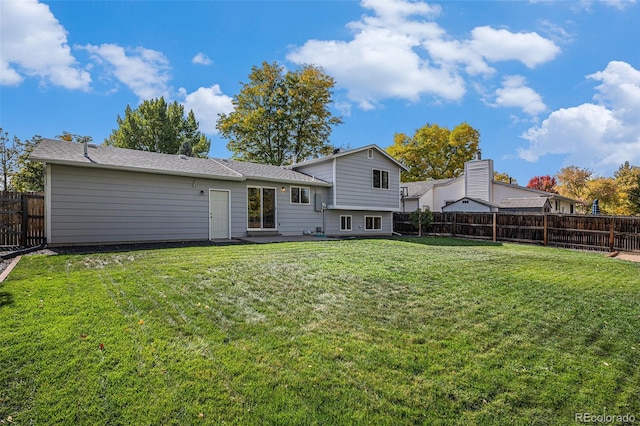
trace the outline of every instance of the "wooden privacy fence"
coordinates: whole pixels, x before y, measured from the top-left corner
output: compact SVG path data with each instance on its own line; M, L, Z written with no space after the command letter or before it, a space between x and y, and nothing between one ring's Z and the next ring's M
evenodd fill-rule
M16 192L2 191L0 194L0 246L5 248L10 247L31 247L40 245L46 243L44 205L44 195L35 193L20 193Z
M433 221L426 231L431 235L445 235L496 241L506 241L554 246L569 248L609 251L640 251L640 217L598 216L551 214L478 213L433 213ZM418 233L409 221L409 214L397 212L394 216L394 231L401 233Z

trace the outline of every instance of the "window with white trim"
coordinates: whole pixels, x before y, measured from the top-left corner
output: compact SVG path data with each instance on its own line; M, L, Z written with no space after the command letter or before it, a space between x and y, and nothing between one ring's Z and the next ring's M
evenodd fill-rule
M365 230L380 230L382 229L381 220L382 220L381 216L365 216Z
M368 149L368 159L373 159L373 149Z
M389 189L389 171L373 169L372 177L373 179L373 188L385 189Z
M306 187L290 187L290 202L293 204L310 204L310 188Z
M352 216L348 215L341 215L340 218L340 230L343 231L351 231L352 229Z

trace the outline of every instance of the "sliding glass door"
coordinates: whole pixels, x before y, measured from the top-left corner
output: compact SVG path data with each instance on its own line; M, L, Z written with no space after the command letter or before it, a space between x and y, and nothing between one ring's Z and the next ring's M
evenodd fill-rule
M248 225L248 229L276 229L276 190L273 188L248 187L247 193Z

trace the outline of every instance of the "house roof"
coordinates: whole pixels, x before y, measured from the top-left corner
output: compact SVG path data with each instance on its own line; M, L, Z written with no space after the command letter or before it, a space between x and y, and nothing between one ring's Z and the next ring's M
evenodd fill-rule
M86 167L133 171L195 177L242 181L251 178L280 182L303 183L321 186L331 186L331 184L293 170L283 169L282 167L241 162L188 157L184 156L143 151L89 144L87 150L87 156L84 157L84 144L48 139L42 139L34 149L30 157L34 160L48 163Z
M469 200L482 205L495 208L499 207L498 205L481 199L469 197L464 197L449 205L450 206L460 202L464 200ZM449 206L444 206L447 207Z
M576 204L581 204L582 202L578 200L567 197L561 195L556 193L552 193L535 189L530 188L498 181L494 180L493 179L493 183L499 185L511 187L517 187L518 189L527 191L532 194L536 194L544 198L557 199L562 200Z
M502 208L543 208L546 204L550 204L549 199L543 196L533 197L511 198L506 198L501 201L499 207Z
M290 168L270 165L238 161L226 159L215 159L216 162L238 173L247 178L267 180L283 182L300 183L317 184L321 186L331 186L331 184Z
M444 185L449 183L459 178L449 178L445 179L435 179L423 181L407 182L401 183L401 187L408 187L408 194L406 198L419 198L425 194L435 186L440 185Z
M366 146L354 149L346 150L341 150L330 155L301 162L300 163L296 163L290 166L292 168L300 167L332 160L343 156L352 154L370 149L374 149L384 156L399 167L406 171L409 169L389 154L384 150L374 144L371 144Z

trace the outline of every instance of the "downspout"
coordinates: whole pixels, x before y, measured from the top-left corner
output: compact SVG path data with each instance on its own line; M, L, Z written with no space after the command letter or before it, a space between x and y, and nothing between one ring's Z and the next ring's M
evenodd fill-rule
M333 177L333 206L335 207L337 204L337 173L336 168L337 170L337 165L336 158L334 158L333 161L333 171L332 169Z

